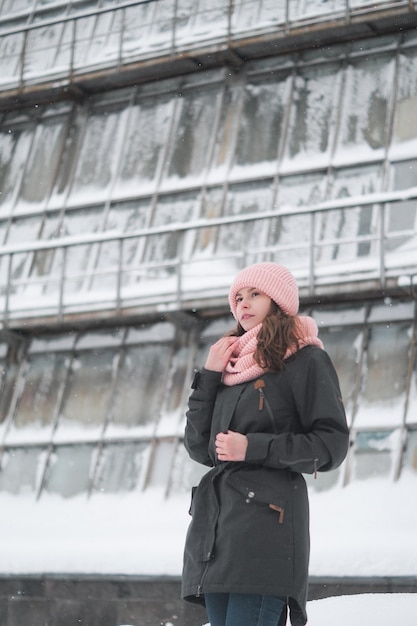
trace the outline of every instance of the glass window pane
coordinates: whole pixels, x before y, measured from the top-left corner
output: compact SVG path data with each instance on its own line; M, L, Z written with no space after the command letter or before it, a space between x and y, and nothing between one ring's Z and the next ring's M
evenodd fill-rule
M254 23L259 22L258 17L260 9L260 3L256 3L251 0L241 0L235 3L234 2L231 23L231 27L232 33L238 33L252 27ZM267 19L265 15L265 21L267 24ZM277 8L277 14L279 11L278 6ZM274 3L276 5L275 0Z
M183 418L185 414L186 406L185 388L184 381L186 381L190 363L190 346L185 346L176 350L173 356L172 363L169 372L169 378L166 387L166 403L164 403L159 423L155 435L159 437L183 434ZM188 388L186 395L188 398Z
M54 181L55 169L54 164L59 161L65 138L66 130L66 119L60 116L43 119L38 125L36 129L28 158L19 198L19 210L23 202L31 205L44 203L47 199L51 190Z
M119 57L119 50L121 43L121 32L123 24L123 16L122 11L111 11L97 16L97 19L91 39L89 48L85 60L85 65L95 65L103 62L107 63L117 61Z
M116 193L127 193L131 190L136 191L140 185L142 193L148 189L153 189L160 172L165 149L172 118L174 101L172 97L162 95L149 97L133 106L129 114L129 121L126 133L118 178L116 185ZM141 5L141 7L135 7L135 11L151 5Z
M268 225L266 220L259 220L220 226L216 252L219 256L237 252L248 253L255 259L258 252L266 246ZM269 212L272 208L272 181L258 182L230 186L223 214L225 216L235 216L256 213ZM256 261L250 260L247 255L246 259L248 263Z
M188 176L197 177L202 175L208 164L209 149L211 144L211 138L214 132L217 106L219 98L219 88L209 88L205 87L203 92L202 88L184 92L176 105L180 108L174 136L172 149L168 157L168 163L167 177L173 177L184 178Z
M14 495L19 495L36 494L39 488L46 459L46 453L42 448L34 447L26 448L10 448L5 450L2 456L0 476L0 491L4 491Z
M417 178L417 158L392 163L391 165L390 188L394 190L402 190L415 187L415 185Z
M345 12L346 8L346 0L292 0L288 3L289 13L289 20L306 19L327 13L333 16L335 12L341 11Z
M175 353L170 373L170 380L168 400L166 407L166 411L169 413L174 413L178 417L177 411L182 409L182 404L184 393L184 382L189 363L190 353L190 348L188 345L177 350Z
M315 242L315 260L317 264L322 264L327 272L332 271L328 266L329 262L350 260L354 261L359 257L369 256L371 251L374 251L373 257L378 251L377 225L372 223L377 212L373 206L362 207L355 207L324 212L316 215ZM361 265L359 269L364 270L365 266ZM374 269L374 264L370 269ZM343 268L347 267L343 264Z
M404 414L410 341L412 330L410 322L375 325L370 328L365 362L363 366L362 383L358 409L354 422L356 427L365 426L375 426L398 425L402 423Z
M30 271L31 281L30 294L39 294L47 292L56 292L59 288L61 278L60 274L56 275L54 280L51 274L52 267L55 251L53 250L44 250L36 251L33 255L33 260ZM61 221L60 214L55 213L45 215L39 237L39 239L49 241L59 236L59 232Z
M227 32L228 20L228 7L223 0L210 0L210 2L203 2L193 3L193 16L191 28L193 37L199 39L203 39L213 37L213 29L218 37L225 36Z
M393 470L396 453L398 452L399 431L373 431L369 432L358 432L355 439L353 451L354 451L352 465L352 479L365 480L372 478L386 478L391 476Z
M4 245L5 236L7 232L9 223L8 220L5 220L0 222L0 245ZM8 260L9 255L4 255L0 256L0 265L7 266ZM3 274L4 276L2 281L1 279L1 284L5 285L4 284L6 279L5 278L6 275L3 270Z
M229 316L217 319L213 322L205 323L202 331L200 334L200 341L194 358L193 365L194 369L201 369L204 365L211 345L221 337L235 328L236 328L236 324L232 316L228 315ZM188 389L189 390L191 383L191 377L190 379Z
M193 461L190 458L181 441L177 447L171 472L170 479L170 494L191 494L192 487L198 485L203 475L207 472L209 468Z
M48 16L53 12L49 9L47 13L41 12L41 10L49 5L56 4L56 0L35 0L35 13L38 19L42 19L42 15ZM61 15L65 15L67 11L68 6L68 2L64 0L61 7L59 11ZM80 9L82 9L83 0L81 0L81 4ZM38 11L40 13L37 15ZM58 8L57 11L58 14Z
M381 164L364 165L355 167L342 168L335 170L334 177L331 189L331 198L335 199L359 196L375 193L382 191L383 172Z
M417 139L417 116L415 113L417 109L417 51L415 49L408 51L403 51L400 56L398 79L396 107L391 151L390 155L407 153L407 149L414 149L413 153L415 154L415 143Z
M325 171L317 173L287 176L280 177L276 203L280 209L287 210L304 207L314 206L325 200L326 196L327 180L327 176Z
M351 64L347 70L342 107L338 147L336 154L336 161L344 161L348 158L354 162L360 149L361 159L374 156L377 150L384 148L386 144L388 124L388 104L392 93L395 63L393 55L379 54L368 56Z
M95 111L89 116L81 148L77 158L76 170L70 196L70 201L86 201L105 197L112 182L117 163L118 147L123 135L122 129L127 113L127 108L120 111L106 110Z
M3 4L1 8L1 16L10 16L16 13L27 11L33 7L35 3L35 0L4 0Z
M200 208L199 195L195 192L189 192L176 195L160 196L157 206L155 208L152 223L152 227L166 227L172 223L181 223L185 224L198 216ZM165 234L158 234L147 238L147 242L145 260L153 262L173 260L180 257L187 258L191 254L194 231L182 232L174 230ZM147 276L157 275L159 277L163 277L172 273L172 269L163 267L156 270L146 272Z
M90 46L90 44L97 18L96 14L75 20L75 40L73 54L73 63L74 67L79 68L83 67L86 63L86 60Z
M28 31L25 49L24 77L26 80L38 75L38 76L54 67L54 62L57 48L61 40L63 29L63 24L55 23L47 26L35 28ZM56 13L52 12L47 17L51 19L56 17Z
M31 255L24 254L13 254L10 275L10 288L9 292L12 296L9 301L10 309L20 309L22 308L27 309L33 307L33 303L26 300L18 296L14 297L15 294L21 294L25 289L25 278L30 267ZM7 281L7 270L9 259L7 255L2 262L0 268L0 284L6 285Z
M108 330L106 328L96 331L87 332L79 335L76 343L77 351L92 350L97 354L102 350L109 348L113 348L117 349L120 345L124 336L124 328L116 326Z
M224 193L222 188L217 187L206 190L202 199L202 213L201 217L205 219L214 219L221 216L223 203L223 197ZM194 257L203 257L208 259L212 257L216 243L218 228L216 227L199 229L196 233Z
M42 225L42 219L39 215L35 217L28 217L16 218L11 222L7 236L7 244L26 242L32 242L38 240L38 235Z
M307 268L309 264L312 224L311 215L306 214L279 217L271 221L270 234L270 246L275 249L271 254L270 261L275 261L292 268Z
M54 420L59 409L58 405L66 378L69 359L67 355L58 353L30 355L26 364L24 386L17 407L13 423L13 427L10 431L9 436L15 439L20 430L22 437L27 430L31 440L50 435Z
M5 236L7 232L9 223L7 219L0 222L0 245L4 245ZM7 255L5 255L0 257L0 264L1 266L2 262L5 263L5 259L7 259Z
M153 40L150 36L154 15L158 2L148 2L128 7L124 11L123 53L123 58L145 52L152 46Z
M246 85L242 115L237 140L235 162L237 166L251 165L264 162L272 162L275 169L278 152L278 146L281 135L286 103L288 95L288 77L284 75L277 75L272 82L270 77L266 80L250 83Z
M71 20L63 24L60 39L57 43L57 47L54 56L54 62L53 66L56 72L61 71L61 72L68 71L71 69L73 47L74 30L74 24Z
M98 244L72 246L67 249L66 260L66 268L65 293L67 294L79 291L80 289L89 287L89 283L85 282L85 277L88 276L93 267L98 249ZM104 206L94 208L69 211L66 212L62 223L59 228L59 235L63 237L70 237L76 235L88 233L91 234L99 232L102 228L104 219ZM60 276L62 269L63 255L59 251L55 251L51 267L51 273Z
M194 34L192 30L192 25L194 17L194 11L197 7L197 4L191 0L177 0L175 11L175 21L174 25L175 31L175 42L177 47L184 45L187 43L193 42L193 38Z
M95 490L104 493L118 493L129 492L142 488L143 484L150 446L150 444L142 443L122 443L118 444L105 444L100 456L95 484Z
M47 305L52 306L59 306L60 290L62 281L61 278L61 269L63 265L63 249L56 250L50 250L40 251L35 254L34 260L32 267L30 286L26 287L26 293L33 295L48 294ZM39 300L40 304L43 301Z
M406 445L404 457L404 470L412 473L415 477L417 474L417 430L411 430L407 432Z
M139 261L142 257L143 250L147 237L125 239L122 244L122 253L120 249L120 242L116 240L99 244L99 249L96 267L97 274L92 281L92 289L113 289L114 294L117 283L120 258L124 271L122 278L122 284L128 283L133 274L129 272L130 268L134 269L139 265ZM147 199L116 204L113 204L109 212L106 224L106 231L116 230L123 232L139 231L147 225L151 213L149 204L150 200Z
M279 246L279 251L274 255L280 263L285 263L290 266L308 266L309 249L311 238L312 222L311 215L305 214L285 216L272 219L270 223L269 243L272 247ZM285 176L280 178L279 182L276 205L284 211L317 205L324 200L326 196L327 178L325 173L299 175Z
M154 213L151 225L153 227L164 227L171 223L176 223L185 224L199 216L200 205L199 200L199 194L194 191L191 192L181 193L174 195L160 196L157 205L154 210Z
M174 341L176 333L176 328L174 324L166 321L162 321L151 325L149 325L144 323L137 327L133 326L129 327L125 341L125 345L132 345L158 343L170 344Z
M386 0L349 0L349 3L352 8L355 7L363 7L370 6L374 7L378 4L384 4L388 1Z
M7 244L36 241L42 224L42 219L38 217L32 218L25 218L13 220L10 225L7 237ZM21 280L27 275L31 267L33 257L32 253L24 253L20 254L14 254L12 258L11 275L11 284L12 286L11 293L19 293L22 289ZM9 260L9 256L4 256L0 262L0 269L1 283L6 285L7 279L7 271Z
M112 422L105 433L107 437L135 427L142 432L151 433L155 429L159 416L164 394L164 386L171 356L171 349L169 345L151 345L131 346L125 350L118 374L112 411Z
M0 210L3 215L10 213L17 195L23 178L25 167L33 136L33 128L29 127L13 127L11 121L5 120L4 129L0 134L0 187L2 191L0 195Z
M409 393L409 398L407 408L406 423L416 425L417 423L417 350L414 344L414 357L413 368L411 376L411 381Z
M62 223L59 229L59 236L64 237L71 237L75 235L87 233L93 234L101 231L104 219L104 206L93 207L80 210L67 210Z
M50 457L46 474L46 480L43 491L52 494L58 494L66 498L75 496L83 493L87 494L90 482L90 476L92 463L94 459L94 446L90 445L80 444L78 445L67 445L56 447Z
M150 210L150 199L142 199L124 202L111 204L106 223L106 231L116 230L124 232L130 232L144 228L148 223L151 211Z
M76 162L78 158L80 146L83 136L83 132L85 124L85 109L80 106L70 118L60 159L55 165L55 180L53 189L47 206L52 209L59 209L66 202L69 190L69 186L72 180L73 173L76 166Z
M328 162L332 142L336 104L340 82L339 73L339 66L335 64L328 64L320 67L306 69L296 76L293 90L288 135L286 144L285 159L282 166L283 170L291 164L299 162L304 164L306 159L314 158L315 165Z
M362 336L362 327L333 327L329 328L320 328L319 336L323 342L326 351L329 353L338 375L348 422L351 423L356 397L356 389L363 337Z
M94 12L94 10L99 8L104 5L105 5L108 0L73 0L68 3L68 11L71 16L76 16L81 13L90 12ZM52 2L54 0L45 0L48 2Z
M82 432L87 433L86 429L102 429L110 406L114 369L114 363L117 353L111 349L104 349L99 347L93 351L80 352L76 355L71 366L70 382L58 425L57 436L77 435L77 428L82 427Z
M42 223L42 219L38 217L33 217L17 219L11 222L7 236L7 244L20 243L26 241L30 242L36 240ZM33 256L30 252L29 253L14 254L12 258L11 274L11 293L14 294L21 292L25 288L21 280L26 277L31 267ZM0 285L6 285L9 259L8 255L0 258Z
M17 83L19 76L20 63L22 51L24 44L24 32L7 35L2 35L0 38L0 85Z
M275 0L262 0L259 12L258 21L261 24L265 26L271 24L276 25L277 23L281 23L285 22L286 16L286 2L278 2ZM249 4L254 4L252 0L249 0ZM254 22L251 22L251 29Z
M231 86L227 85L224 89L221 105L218 125L212 161L211 170L208 180L212 180L216 179L220 176L225 176L227 172L227 167L234 151L234 143L238 118L237 114L242 93L243 85L240 84Z
M0 425L1 423L0 433L3 429L3 426L6 419L9 414L10 410L14 410L14 406L12 406L12 400L15 394L17 379L19 372L19 365L15 360L2 358L1 363L1 382L0 405Z
M323 218L320 223L322 232L315 234L323 239L323 243L328 237L335 242L327 246L321 246L319 254L320 259L325 262L338 259L344 260L349 259L354 260L359 257L376 257L379 252L378 236L379 230L379 211L375 205L365 205L332 211L328 218L323 212ZM375 165L340 169L335 172L331 196L335 199L340 199L381 192L382 178L382 168L380 164ZM367 269L361 264L361 269ZM340 239L340 243L333 240Z
M171 46L172 38L172 33L173 19L175 8L175 0L158 0L158 2L150 3L155 5L152 20L151 28L146 33L148 41L152 50L156 49L161 50L165 49ZM137 10L137 6L133 8Z
M396 250L397 253L393 259L394 262L398 260L398 252L401 251L409 258L410 250L415 249L417 236L417 226L416 222L417 212L417 200L412 200L390 203L385 206L386 223L385 224L385 232L388 238L385 242L385 249L389 252ZM393 163L391 167L391 188L394 190L401 190L414 187L417 181L417 160L414 159Z
M152 462L147 485L149 487L160 487L164 489L168 489L169 485L172 464L177 444L177 442L173 440L162 440L156 441L155 448L152 455Z

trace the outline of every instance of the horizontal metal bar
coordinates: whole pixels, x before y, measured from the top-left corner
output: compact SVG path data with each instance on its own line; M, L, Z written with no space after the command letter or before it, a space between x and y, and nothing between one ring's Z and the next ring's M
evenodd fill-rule
M137 6L159 2L159 0L126 0L114 6L110 6L91 9L72 14L19 25L5 30L0 30L0 38L8 35L12 35L30 31L42 29L59 24L75 21L108 13L112 13ZM353 7L349 6L347 10L343 10L336 12L329 11L317 14L312 13L308 18L297 17L281 23L295 27L300 26L304 27L308 24L313 24L343 19L350 16L374 14L380 12L392 9L406 8L408 13L414 13L415 9L409 0L403 0L395 3L391 2L383 2L363 7ZM15 14L5 18L0 18L0 23L14 22L20 17ZM51 10L46 6L34 11L35 17L42 13L46 13ZM235 6L232 2L231 7L231 15L234 12ZM251 23L250 30L257 26ZM199 13L209 13L208 9ZM175 9L174 5L174 10L173 17L176 18ZM230 4L228 10L230 16Z
M127 0L116 5L82 11L75 14L63 15L59 17L46 19L46 20L24 24L6 30L0 30L0 38L5 36L17 34L30 31L37 30L64 23L71 22L108 13L112 13L136 6L155 3L160 0ZM17 17L13 15L6 21L16 21ZM42 12L46 12L48 10L45 6ZM38 12L36 10L35 15L36 16Z
M417 186L406 190L369 194L365 196L358 196L332 201L328 201L309 207L304 207L287 210L278 209L273 211L261 212L210 219L197 219L191 223L172 223L167 226L153 227L127 232L122 232L114 230L102 233L81 235L70 237L65 237L51 241L39 241L7 245L0 247L0 257L6 255L66 248L84 245L90 245L107 242L132 239L174 233L178 233L256 221L277 218L293 217L299 215L309 215L313 213L329 212L339 210L348 210L353 208L374 205L382 205L417 199Z

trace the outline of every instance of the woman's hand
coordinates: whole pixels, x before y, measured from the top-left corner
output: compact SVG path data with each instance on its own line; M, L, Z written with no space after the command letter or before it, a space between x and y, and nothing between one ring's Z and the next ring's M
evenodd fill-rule
M216 437L215 443L217 456L220 461L244 461L245 459L248 442L246 435L233 431L228 430L227 433L218 433Z
M237 336L227 336L221 338L214 344L210 348L205 365L205 369L213 371L222 372L225 368L233 352L234 345L238 338Z

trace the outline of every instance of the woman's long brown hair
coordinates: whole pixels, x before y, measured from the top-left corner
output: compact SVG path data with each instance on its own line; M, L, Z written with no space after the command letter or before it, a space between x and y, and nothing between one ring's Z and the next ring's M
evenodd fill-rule
M267 370L280 371L284 368L284 356L288 347L297 345L300 338L295 317L285 314L273 300L270 312L264 320L258 336L258 341L256 350L254 354L254 359L259 366ZM236 336L242 336L245 332L242 326L238 323L237 328L228 334Z

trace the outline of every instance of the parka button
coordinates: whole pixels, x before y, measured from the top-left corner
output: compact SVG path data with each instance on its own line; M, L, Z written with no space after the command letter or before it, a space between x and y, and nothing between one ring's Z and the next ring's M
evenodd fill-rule
M253 498L255 495L256 494L252 491L249 491L247 495L248 495L249 498Z

